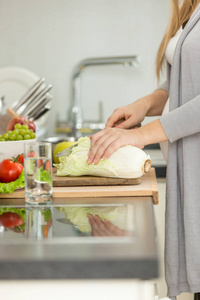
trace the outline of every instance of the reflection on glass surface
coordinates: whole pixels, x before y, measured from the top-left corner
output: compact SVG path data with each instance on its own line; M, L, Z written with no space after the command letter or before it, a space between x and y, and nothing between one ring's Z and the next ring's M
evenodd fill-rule
M91 236L126 236L132 234L134 228L133 209L133 205L119 205L115 206L105 205L99 206L72 206L58 207L57 210L61 212L65 215L65 219L57 219L57 221L62 222L69 225L73 225L77 235L82 236L88 235Z
M19 235L20 237L24 235L25 229L25 208L23 207L16 207L18 208L12 207L0 207L0 237L5 237L3 236L9 237L10 235L10 237L14 236Z
M25 227L25 234L26 238L30 239L32 238L39 239L43 239L52 238L52 220L53 210L52 206L48 206L47 208L46 204L44 207L26 206L25 219L26 226Z
M128 231L121 229L118 227L112 224L109 220L103 219L102 219L97 215L88 215L89 220L91 227L91 235L95 237L108 236L126 236L128 235Z
M13 206L0 206L0 244L2 239L12 239L41 240L61 238L84 237L123 237L136 237L136 232L134 204L122 204L108 205L104 204L94 205L90 204L82 205L62 205L57 206L49 205L40 206L28 205L11 207Z

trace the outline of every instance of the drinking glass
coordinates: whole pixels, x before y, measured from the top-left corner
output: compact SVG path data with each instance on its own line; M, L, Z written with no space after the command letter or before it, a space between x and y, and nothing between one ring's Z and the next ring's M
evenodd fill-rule
M30 204L45 204L51 203L52 197L52 160L51 143L37 142L35 143L25 143L24 155L25 161L24 159L25 179L25 201Z

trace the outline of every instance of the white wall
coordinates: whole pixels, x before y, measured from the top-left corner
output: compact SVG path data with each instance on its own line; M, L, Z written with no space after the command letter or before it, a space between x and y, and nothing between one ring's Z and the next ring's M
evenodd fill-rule
M73 68L80 60L90 57L129 55L139 54L142 58L141 66L137 68L123 68L118 66L108 67L98 67L86 69L82 75L81 98L84 105L84 119L96 119L98 115L98 101L102 99L104 110L104 122L112 112L114 108L131 102L145 94L151 92L156 86L154 63L157 49L167 25L169 14L169 0L163 0L0 0L0 67L11 66L19 66L31 70L39 76L44 76L48 82L53 84L53 92L54 97L53 106L48 123L48 136L54 135L55 115L58 111L61 119L66 119L70 100L70 78Z

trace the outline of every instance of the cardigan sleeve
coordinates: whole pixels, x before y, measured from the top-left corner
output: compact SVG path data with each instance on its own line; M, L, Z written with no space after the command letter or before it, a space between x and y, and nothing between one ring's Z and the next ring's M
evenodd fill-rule
M180 90L180 96L184 99L184 103L180 106L172 110L167 114L160 117L160 121L167 136L170 142L173 142L181 138L198 133L200 133L200 91L199 87L200 81L200 35L200 22L192 24L193 26L184 40L181 47L181 54L177 52L176 60L174 59L174 63L175 63L180 61L180 65L178 70L178 65L175 65L174 70L174 74L173 78L180 78L181 89ZM176 92L178 81L176 81L175 84L171 82L170 87L170 91L169 95L174 94L176 95ZM187 93L187 97L183 98L183 94ZM173 101L175 98L170 97ZM180 54L181 56L181 62L180 59Z
M161 90L159 89L164 90L168 92L168 84L167 79L165 82L158 86L159 87L155 90Z
M188 102L174 110L169 112L169 113L160 117L160 121L165 132L170 142L173 142L181 138L200 132L200 95L199 95L194 98Z

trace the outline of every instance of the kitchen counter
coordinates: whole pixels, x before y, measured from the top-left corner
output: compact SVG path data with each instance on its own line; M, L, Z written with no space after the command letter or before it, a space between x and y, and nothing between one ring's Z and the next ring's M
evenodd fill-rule
M140 184L126 184L110 185L106 184L98 185L88 185L90 186L80 185L76 186L68 184L64 186L60 187L56 186L53 187L53 198L58 199L56 198L60 198L81 197L79 198L86 197L105 197L134 196L132 197L138 196L142 197L143 196L148 196L152 197L153 203L158 205L158 189L155 171L153 167L151 170L138 179L141 181ZM14 193L5 195L0 194L0 201L4 198L17 199L25 197L25 193L24 189L18 189ZM90 176L87 177L90 178Z
M138 279L146 280L158 277L158 260L154 219L153 208L153 194L149 195L122 196L93 196L89 197L83 194L83 197L68 197L67 195L53 198L52 205L38 206L24 205L24 198L0 198L0 210L5 209L8 211L12 208L24 211L25 225L23 229L18 231L0 226L0 279L117 279L137 278ZM83 212L88 210L100 215L102 210L107 213L107 218L118 231L104 233L97 237L90 229L88 231L88 225L84 228L85 221L79 212ZM74 209L78 212L76 218L70 218Z

